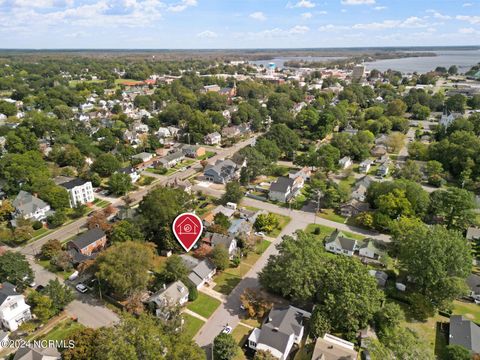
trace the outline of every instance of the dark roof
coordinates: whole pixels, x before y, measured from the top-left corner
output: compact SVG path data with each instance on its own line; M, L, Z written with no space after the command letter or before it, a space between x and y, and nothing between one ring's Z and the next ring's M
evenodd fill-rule
M98 228L94 228L89 230L78 236L73 240L71 241L77 248L82 249L100 239L106 235L104 231Z
M276 182L272 183L270 187L270 191L285 193L287 191L288 187L292 187L294 183L294 179L292 179L288 177L279 177Z
M131 166L123 168L122 168L118 170L118 173L131 174L135 172L135 169Z
M292 306L282 307L272 308L268 316L262 326L258 341L260 343L267 345L284 353L289 339L292 333L298 336L300 333L303 326L303 321L304 317L311 315L302 310Z
M53 347L43 348L38 348L26 346L24 347L20 347L15 354L13 360L42 360L46 357L51 358L55 358L60 359L60 354L57 349Z
M0 291L0 304L4 304L2 303L10 296L19 295L16 291L14 285L8 282L4 282L1 284Z
M88 182L87 180L77 178L67 182L59 184L61 186L67 189L73 189L74 187L81 186Z
M231 243L234 239L234 235L226 235L218 233L213 233L207 232L205 236L207 238L209 238L212 246L223 245L228 249Z
M467 319L460 315L452 315L450 318L450 326L449 345L459 345L464 347L474 353L480 353L480 327L471 321Z

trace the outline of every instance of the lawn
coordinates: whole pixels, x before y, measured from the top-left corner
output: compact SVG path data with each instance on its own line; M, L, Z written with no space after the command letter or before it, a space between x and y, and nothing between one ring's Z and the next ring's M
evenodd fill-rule
M215 152L211 151L207 151L205 154L197 158L200 160L205 160L214 156L215 154Z
M72 334L79 330L83 329L84 327L83 325L77 322L70 319L66 319L58 324L51 330L46 334L41 337L41 340L53 340L55 341L68 340L71 338Z
M150 185L154 180L155 182L155 177L148 176L142 175L138 181L137 184L141 186L146 186Z
M480 306L472 302L473 303L461 301L456 300L454 303L453 314L458 315L462 315L471 320L477 323L480 323Z
M218 307L221 303L220 301L201 292L199 292L196 301L190 302L187 306L188 309L208 319Z
M310 224L306 227L305 231L309 234L312 234L318 238L319 239L323 241L325 237L331 234L335 229L336 228L329 227L324 225L316 224ZM346 236L357 240L362 240L366 238L366 237L360 234L358 234L346 231L342 231ZM320 234L314 234L314 232L316 228L320 228Z
M340 215L336 214L334 210L332 209L326 209L317 214L319 217L332 221L340 223L345 223L346 218Z
M108 207L111 203L109 201L96 198L93 203L98 207L103 208L104 208Z
M216 276L214 280L216 284L214 288L214 290L226 295L230 294L230 293L238 284L241 280L241 277L232 274L227 272L227 271L231 269L227 269L227 270L223 272Z
M233 330L232 335L233 337L241 349L242 348L246 342L251 331L252 330L240 324ZM239 352L235 358L234 357L235 360L246 359L246 358L243 352L239 351Z
M188 338L193 339L194 337L203 325L204 321L201 320L188 314L184 314L182 315L185 321L184 326L184 333Z
M62 277L66 280L75 270L73 269L69 271L60 271L54 266L50 264L50 260L39 260L38 263L43 267L49 271L56 274L57 275Z
M276 228L272 231L268 233L269 236L274 238L278 237L280 233L283 229L291 220L292 219L288 216L282 215L275 213L271 213L278 219L279 223L278 227Z
M343 185L348 187L351 190L353 187L356 181L355 177L352 175L349 176L339 181L339 185Z

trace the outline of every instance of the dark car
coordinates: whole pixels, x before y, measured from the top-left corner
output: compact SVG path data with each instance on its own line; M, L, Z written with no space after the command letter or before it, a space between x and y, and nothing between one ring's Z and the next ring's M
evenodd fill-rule
M42 285L38 285L35 290L38 292L41 292L45 287Z

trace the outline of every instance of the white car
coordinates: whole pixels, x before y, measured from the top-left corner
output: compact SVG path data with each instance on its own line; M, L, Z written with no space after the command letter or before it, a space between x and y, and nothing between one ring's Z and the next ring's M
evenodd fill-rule
M229 334L232 332L232 327L228 326L225 326L222 331L222 333Z
M88 289L84 284L80 283L75 286L76 290L80 292L81 293L85 293L89 290Z
M255 232L255 235L263 237L265 237L265 233L263 232Z

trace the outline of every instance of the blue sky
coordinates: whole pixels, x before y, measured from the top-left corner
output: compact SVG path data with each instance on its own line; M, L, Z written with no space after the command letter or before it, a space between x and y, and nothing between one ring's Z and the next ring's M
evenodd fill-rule
M217 48L265 48L389 46L437 45L480 45L480 0L281 0L0 0L0 48Z

